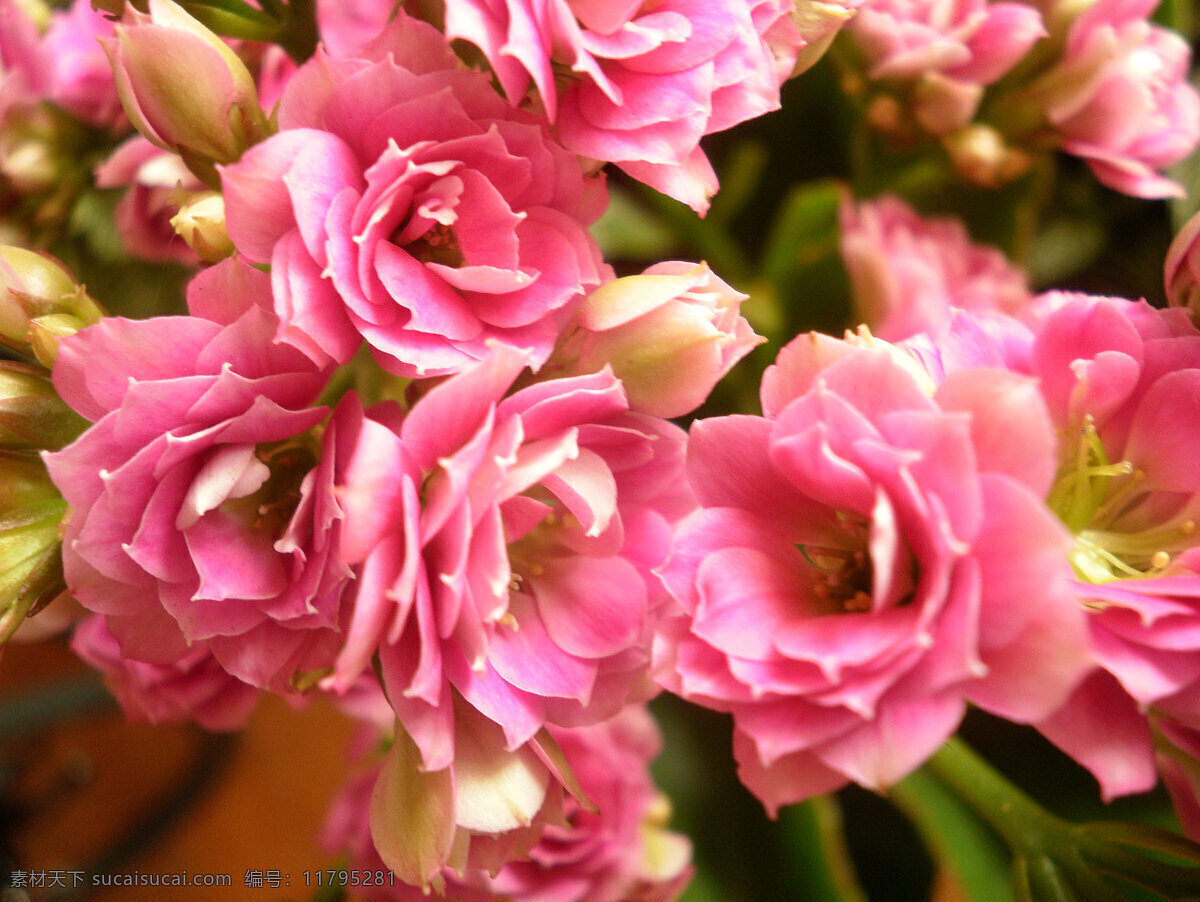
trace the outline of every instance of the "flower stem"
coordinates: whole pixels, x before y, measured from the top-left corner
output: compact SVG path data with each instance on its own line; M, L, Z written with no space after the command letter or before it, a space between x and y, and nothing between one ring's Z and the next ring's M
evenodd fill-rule
M960 740L950 739L926 764L930 771L952 789L1018 854L1042 851L1056 846L1067 826L1065 822L1048 812L1002 776L981 757Z

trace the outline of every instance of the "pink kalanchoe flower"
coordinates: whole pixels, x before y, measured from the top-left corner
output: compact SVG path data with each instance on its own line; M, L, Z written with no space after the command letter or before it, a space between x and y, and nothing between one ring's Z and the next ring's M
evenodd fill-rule
M17 0L0 0L0 125L11 109L37 103L44 99L50 83L48 64L44 57L39 26Z
M695 422L689 439L688 474L703 507L680 524L661 574L684 613L661 623L655 646L655 675L665 687L693 701L733 714L740 778L771 809L854 782L873 788L887 787L921 764L957 727L968 701L1020 723L1040 719L1059 706L1088 668L1084 619L1069 590L1068 536L1042 501L1053 474L1053 433L1033 380L1003 370L977 367L950 373L937 388L909 355L888 345L848 343L813 334L789 343L762 381L763 417L738 415Z
M114 213L114 223L127 251L136 257L155 262L169 261L191 266L199 265L200 258L172 226L171 218L177 214L181 205L190 194L204 190L204 186L177 155L156 147L140 135L134 135L118 146L96 170L95 181L98 188L127 188L126 192L118 203Z
M1200 843L1200 729L1186 726L1169 718L1156 718L1156 731L1163 741L1156 757L1160 773L1171 798L1177 816L1185 834Z
M966 125L973 117L984 89L1012 69L1046 33L1038 10L1024 3L975 0L875 0L864 5L846 28L864 59L868 79L914 83L913 110L924 127L933 134L944 134Z
M1048 501L1075 536L1071 559L1078 579L1073 584L1080 604L1088 610L1093 654L1100 668L1051 719L1040 725L1045 734L1094 773L1107 797L1146 790L1155 784L1154 752L1145 711L1159 711L1193 727L1200 724L1200 648L1191 637L1200 625L1200 560L1196 523L1200 516L1200 476L1185 450L1195 443L1196 418L1188 414L1200 404L1200 334L1183 309L1159 310L1123 299L1054 293L1038 300L1042 311L1031 361L1060 437L1058 471Z
M386 692L401 722L419 746L428 769L444 769L453 758L453 694L457 694L504 728L509 749L528 741L545 723L586 724L612 715L630 698L650 691L644 678L657 608L667 599L651 570L664 560L672 524L693 504L682 478L684 435L668 422L629 412L624 392L610 371L538 383L504 397L526 363L525 353L499 345L487 359L432 389L404 416L387 404L368 412L358 427L357 445L337 492L347 513L342 556L360 569L353 614L334 673L322 685L340 691L350 687L377 653Z
M43 59L51 68L48 98L78 118L98 128L127 127L111 66L98 38L111 39L114 22L92 7L90 0L74 0L69 9L55 14L42 41Z
M332 56L349 57L356 55L383 31L396 11L397 3L393 0L318 0L316 14L321 44Z
M847 198L841 209L841 254L849 274L856 314L877 336L888 341L898 341L923 332L940 335L950 323L952 309L1019 314L1032 300L1024 272L1008 261L999 250L971 242L963 222L951 217L922 218L900 198L888 194L873 201L856 203Z
M320 52L291 79L278 108L280 132L222 171L229 236L242 254L255 263L270 263L274 296L283 336L320 362L349 360L364 338L384 368L405 376L449 373L485 355L489 339L534 349L534 363L547 357L564 317L581 292L600 282L602 261L586 226L598 216L606 199L602 181L585 177L578 160L550 140L538 120L505 104L483 74L461 70L438 32L403 15L357 59L334 59Z
M551 0L550 4L516 0L495 3L478 0L450 0L446 4L446 34L472 42L484 52L511 102L519 104L532 82L565 147L583 156L616 164L632 176L702 212L717 189L717 178L699 144L700 138L778 108L781 71L790 74L796 51L778 39L779 17L760 7L756 21L746 0L678 0L607 3L594 0ZM569 70L571 77L562 93L556 71ZM772 47L760 32L759 26L776 36Z
M198 643L176 659L166 663L147 663L127 657L117 640L109 632L103 616L93 614L86 617L76 628L71 641L72 648L83 660L100 670L130 720L155 723L195 722L209 730L220 731L236 730L244 726L258 700L259 691L226 672L203 643Z
M1062 60L1033 86L1049 123L1057 133L1062 149L1085 160L1102 184L1129 195L1150 198L1183 196L1182 186L1158 173L1190 154L1200 142L1200 96L1188 82L1191 49L1181 36L1147 21L1158 0L1098 0L1071 24Z
M151 664L176 663L194 643L205 642L224 669L251 685L285 691L306 672L330 665L338 644L342 593L350 572L336 557L342 513L332 494L344 466L348 434L344 415L335 415L320 441L311 431L326 418L327 409L310 407L327 375L293 347L272 343L278 320L257 302L267 296L267 276L232 260L198 275L189 289L190 316L133 321L109 318L61 342L53 376L62 399L95 424L68 448L45 457L51 475L73 511L63 544L67 585L80 604L101 615L126 656Z
M628 395L631 409L667 418L686 415L705 401L715 385L736 363L763 341L739 312L747 296L732 289L704 264L669 261L652 265L641 274L610 281L588 294L567 328L546 370L555 375L580 375L600 371L607 363L622 383Z
M528 850L527 857L507 863L494 875L476 867L458 875L448 868L443 873L447 897L466 902L506 899L515 902L666 902L679 896L690 877L690 842L664 828L670 806L651 781L647 766L660 750L661 740L656 726L644 708L631 706L609 721L594 726L571 729L555 728L551 731L590 806L586 807L570 797L565 798L562 823L546 825L537 844ZM332 807L322 839L329 852L348 852L352 868L375 871L384 865L369 836L367 809L373 774L367 774L348 784ZM414 886L375 888L365 896L373 902L415 902L424 896Z

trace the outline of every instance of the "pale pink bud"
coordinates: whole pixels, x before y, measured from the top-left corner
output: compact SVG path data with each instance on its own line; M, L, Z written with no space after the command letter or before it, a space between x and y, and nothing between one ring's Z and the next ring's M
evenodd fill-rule
M1194 215L1177 234L1169 247L1164 264L1164 287L1170 305L1190 308L1194 312L1200 312L1200 215Z
M640 275L617 279L596 289L581 303L576 320L579 329L564 342L557 356L568 373L580 375L599 371L607 363L625 386L631 409L667 418L683 415L697 408L731 367L762 341L739 311L747 296L732 289L704 264L671 261L655 264Z
M101 41L112 64L121 100L133 125L154 144L178 153L207 174L213 162L236 161L247 147L266 136L267 128L252 75L228 45L170 0L150 0L148 15L127 8L124 23L115 27L115 37Z

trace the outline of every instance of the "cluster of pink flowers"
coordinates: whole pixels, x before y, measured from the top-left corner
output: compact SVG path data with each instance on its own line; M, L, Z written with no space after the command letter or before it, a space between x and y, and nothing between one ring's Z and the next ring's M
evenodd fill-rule
M1176 190L1161 172L1200 142L1200 98L1184 80L1189 54L1139 0L1098 0L1084 13L1014 2L446 0L441 30L386 2L324 3L315 18L323 42L309 55L220 38L171 0L153 0L114 23L79 2L41 27L12 0L0 0L0 142L30 108L68 114L108 136L94 185L127 188L113 216L133 254L194 265L185 315L136 320L81 313L58 268L5 261L0 306L5 342L34 361L73 440L35 445L58 495L64 584L84 611L72 647L105 674L130 717L238 729L262 694L326 693L366 720L377 752L334 805L325 840L361 868L390 868L405 885L379 888L379 899L417 899L432 888L465 900L670 900L690 878L688 842L665 829L669 808L647 772L661 741L643 705L662 688L732 716L739 777L769 810L853 783L883 791L920 766L956 731L969 705L1038 729L1096 775L1107 797L1151 788L1163 774L1188 829L1200 835L1200 474L1177 449L1198 440L1200 334L1186 312L1118 299L1031 291L1025 273L950 218L924 219L896 196L841 205L841 248L862 330L841 340L812 332L786 343L761 380L761 409L677 425L761 339L741 312L745 296L703 263L669 260L619 278L589 230L607 207L606 163L703 213L718 184L700 139L778 108L783 82L814 63L841 27L877 124L938 137L961 168L999 181L1051 146L1083 158L1106 186L1147 198ZM1200 305L1197 229L1189 225L1166 260L1167 289L1175 308ZM979 159L981 127L1014 157Z

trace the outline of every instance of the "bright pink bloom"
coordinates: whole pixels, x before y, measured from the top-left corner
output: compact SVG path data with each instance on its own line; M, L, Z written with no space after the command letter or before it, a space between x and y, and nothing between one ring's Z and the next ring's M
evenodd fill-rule
M778 108L782 68L757 26L770 29L779 18L761 13L756 23L746 0L668 0L656 3L573 0L484 2L480 0L450 0L446 4L446 35L471 41L484 52L511 102L520 103L532 81L564 145L573 152L601 161L614 162L630 175L702 212L717 189L717 178L699 144L700 138ZM560 94L555 67L571 70L567 86Z
M174 660L164 663L147 663L127 657L118 642L109 632L103 615L90 615L79 624L72 637L71 648L87 662L101 671L129 720L155 723L196 722L207 729L217 731L235 730L244 726L259 697L258 690L232 676L223 669L203 643L199 643Z
M631 409L661 417L679 417L692 411L705 401L715 385L736 363L763 341L740 313L740 305L748 297L732 289L704 264L670 261L652 265L641 274L610 281L586 296L547 367L548 375L581 375L596 372L609 365L628 393Z
M1089 613L1093 654L1100 668L1053 718L1040 725L1046 735L1096 775L1106 796L1149 790L1156 780L1148 710L1160 711L1190 726L1200 726L1200 623L1200 557L1195 523L1200 517L1200 476L1186 450L1196 442L1197 418L1188 414L1200 405L1200 334L1182 309L1159 310L1123 299L1054 294L1042 297L1043 316L1033 350L1033 368L1061 437L1058 471L1048 502L1076 536L1071 559L1077 574L1076 594Z
M664 829L668 807L651 780L646 766L659 753L661 742L656 725L643 708L630 706L613 719L592 727L551 730L592 809L584 808L570 796L564 799L563 824L548 824L525 859L509 862L493 876L478 868L459 875L448 869L443 872L448 897L464 902L506 899L515 902L663 902L679 897L689 878L690 842ZM352 867L373 871L384 866L369 837L367 813L371 774L349 783L332 808L322 840L331 852L348 852ZM365 897L377 902L422 899L419 889L405 887L375 889Z
M733 715L741 779L771 809L854 782L884 788L919 766L957 727L968 701L1018 722L1037 720L1057 708L1088 668L1084 618L1068 587L1068 537L1042 501L1053 474L1053 434L1033 381L1000 369L974 368L951 373L936 388L904 352L880 343L865 347L811 334L788 344L762 382L764 417L734 416L696 421L690 434L687 472L703 508L681 523L661 575L685 613L661 624L655 647L656 676L670 691Z
M222 171L229 234L240 251L255 263L270 263L275 302L283 336L320 362L350 360L364 337L384 367L407 376L447 373L483 356L491 339L533 349L535 363L547 357L565 316L582 291L599 283L602 263L586 225L599 215L606 197L602 182L584 176L578 160L551 141L536 118L510 107L495 93L485 75L462 70L438 33L421 22L401 17L357 59L334 59L320 52L291 79L278 108L280 132Z
M1039 102L1044 104L1046 118L1058 134L1062 150L1085 159L1097 178L1109 188L1134 196L1147 198L1183 196L1182 186L1158 173L1190 154L1200 142L1200 96L1188 82L1191 49L1181 36L1147 21L1158 0L1098 0L1071 24L1062 60L1037 83Z
M547 722L572 726L612 716L634 694L643 694L653 621L665 595L651 571L664 559L672 525L693 503L682 481L683 433L668 422L629 412L624 393L610 371L535 384L504 398L525 364L524 353L500 345L487 359L429 391L405 416L383 404L360 422L358 442L338 491L348 518L342 548L345 559L360 568L353 614L335 672L324 684L340 691L351 686L376 652L389 699L432 770L443 768L453 759L451 688L503 728L511 749L525 742Z
M98 188L127 187L126 192L117 205L114 215L114 223L129 253L148 261L168 261L194 266L199 264L199 258L169 222L190 192L203 190L204 186L176 155L156 147L140 135L135 134L117 147L109 157L96 168L95 179Z
M98 128L111 128L126 124L111 65L97 38L112 38L113 22L91 6L90 0L74 0L69 9L55 14L42 43L43 59L51 68L48 98L76 117Z
M107 627L128 657L151 664L171 664L185 655L192 643L205 642L226 671L253 685L286 692L298 674L329 665L337 647L343 589L350 573L335 556L342 514L333 496L348 441L344 416L335 416L320 442L309 432L326 418L327 409L310 407L327 376L292 346L272 343L278 321L255 301L267 295L267 276L233 260L198 275L188 292L192 316L133 321L109 318L62 341L53 375L62 399L95 424L68 448L45 457L52 477L73 510L63 543L67 585L81 605L106 617Z
M887 194L873 201L855 204L848 199L841 209L841 254L849 274L857 317L867 324L875 335L888 341L898 341L924 331L939 336L948 327L953 309L1017 314L1032 301L1024 272L1008 261L999 250L971 242L963 222L951 217L922 218L900 198Z

